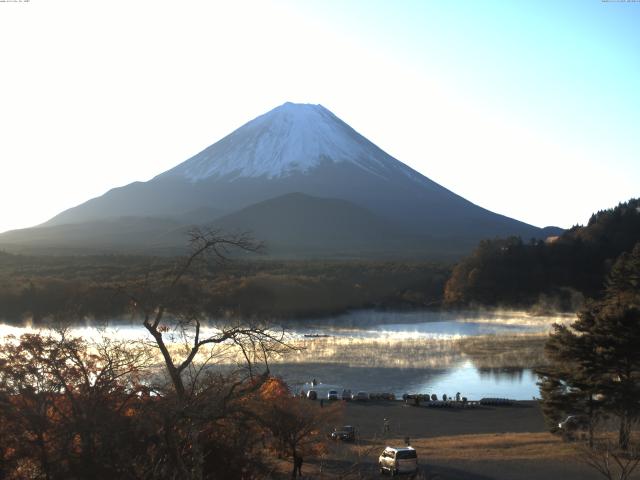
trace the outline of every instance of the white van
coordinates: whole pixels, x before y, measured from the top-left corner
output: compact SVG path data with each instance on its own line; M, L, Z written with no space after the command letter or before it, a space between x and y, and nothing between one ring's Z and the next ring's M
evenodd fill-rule
M383 473L387 472L392 475L401 474L414 474L418 471L417 455L416 450L411 447L402 447L396 448L387 446L380 456L379 459L379 464L380 472Z

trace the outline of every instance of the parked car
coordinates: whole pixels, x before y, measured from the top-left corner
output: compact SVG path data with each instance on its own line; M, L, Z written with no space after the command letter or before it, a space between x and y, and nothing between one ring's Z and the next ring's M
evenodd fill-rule
M313 390L309 390L307 393L307 398L310 400L316 400L318 396L317 391Z
M330 400L339 400L339 396L338 391L334 390L330 390L327 394L327 399Z
M360 391L355 394L352 395L352 399L356 401L367 401L369 400L369 396L367 392L361 391Z
M574 431L588 428L589 420L588 416L584 415L571 415L557 425L560 432L570 432Z
M392 393L386 392L383 392L379 393L370 393L368 397L372 400L395 400L395 395Z
M355 441L355 428L350 425L345 425L341 427L336 427L331 434L331 439L335 440L350 441Z
M350 389L344 389L342 393L342 400L347 401L353 400L352 399L352 393Z
M416 474L418 469L417 454L416 450L411 447L390 447L388 445L379 457L378 461L380 473L390 473L391 475L402 474Z

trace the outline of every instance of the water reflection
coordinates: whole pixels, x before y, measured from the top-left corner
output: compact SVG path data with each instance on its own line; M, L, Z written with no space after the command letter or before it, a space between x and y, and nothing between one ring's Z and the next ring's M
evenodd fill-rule
M459 365L441 377L415 385L416 390L439 394L440 398L442 393L446 393L449 397L459 392L470 399L479 399L486 397L508 398L522 400L529 400L535 396L539 396L539 390L536 384L537 377L531 369L515 369L518 373L513 375L509 368L505 371L493 370L490 375L486 375L486 368L482 374L482 369L477 369L470 360Z
M490 316L485 312L378 312L366 311L320 320L287 323L284 327L289 331L291 341L301 348L298 352L273 360L272 371L298 387L315 378L326 384L341 385L354 391L391 392L399 396L405 393L436 393L439 397L444 393L452 397L458 392L471 399L493 396L526 399L539 395L533 368L544 364L543 345L548 331L555 321L569 322L573 316L551 317L532 317L521 312L493 312ZM70 328L72 334L92 339L104 333L133 342L148 338L148 333L137 323L116 323L100 329L88 324ZM9 333L18 335L30 329L0 325L0 335Z
M544 358L542 349L546 336L542 334L530 334L508 335L504 334L467 337L398 339L392 338L372 339L368 338L338 337L303 339L295 343L301 349L294 354L278 359L282 363L333 363L354 367L439 369L448 369L463 361L470 360L477 368L532 368L543 364Z
M544 363L543 346L546 337L542 334L530 334L508 335L504 334L467 337L403 339L393 338L376 339L335 337L306 339L298 342L304 349L292 356L284 357L272 365L272 370L297 388L314 378L318 378L326 384L339 385L352 390L365 390L371 392L390 392L400 396L404 393L435 393L440 397L444 392L450 396L459 392L471 399L493 396L520 399L529 399L537 394L536 378L531 369Z
M501 368L477 368L478 374L483 381L493 381L498 382L502 381L513 382L522 382L524 378L525 372L530 372L530 370L516 367L505 367Z
M531 369L521 369L517 372L493 372L489 375L482 373L470 362L462 362L447 369L385 368L367 367L347 367L336 364L289 364L285 363L272 366L272 371L286 379L296 391L302 388L309 389L308 384L313 377L323 382L315 388L321 396L330 388L348 388L355 392L361 390L380 393L385 392L394 393L398 399L405 393L419 393L436 394L440 399L444 393L452 398L458 392L470 399L480 399L484 397L496 397L526 400L539 395L536 383L536 376Z

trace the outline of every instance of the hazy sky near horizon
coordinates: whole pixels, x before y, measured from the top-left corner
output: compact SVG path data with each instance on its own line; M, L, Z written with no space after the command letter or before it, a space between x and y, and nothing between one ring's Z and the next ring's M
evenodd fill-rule
M391 155L449 189L486 208L538 226L585 223L591 213L640 195L640 2L602 1L386 1L290 0L238 1L140 0L136 1L24 0L20 2L0 2L0 206L0 231L40 224L61 211L133 181L145 181L183 161L255 117L287 101L322 104Z

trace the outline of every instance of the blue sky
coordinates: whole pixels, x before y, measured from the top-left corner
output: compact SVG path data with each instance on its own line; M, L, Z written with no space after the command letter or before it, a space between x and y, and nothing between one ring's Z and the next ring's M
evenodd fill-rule
M63 210L120 185L150 178L188 158L252 118L286 101L321 103L390 154L453 191L488 209L540 226L553 224L565 227L586 222L591 212L640 195L640 2L564 1L300 1L278 0L255 2L160 1L104 2L32 0L28 3L0 3L0 34L3 74L0 78L0 159L3 173L0 179L0 231L37 224Z

